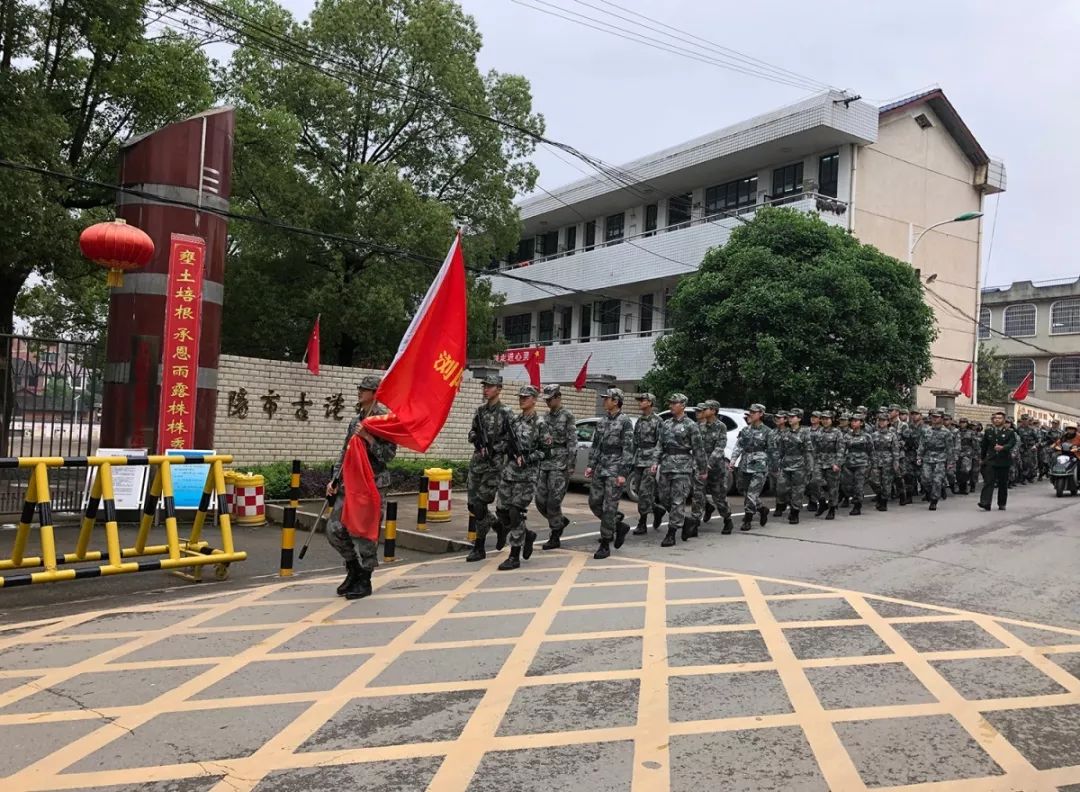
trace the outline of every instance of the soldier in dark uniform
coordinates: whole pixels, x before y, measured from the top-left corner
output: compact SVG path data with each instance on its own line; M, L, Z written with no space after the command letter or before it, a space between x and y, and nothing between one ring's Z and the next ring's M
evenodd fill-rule
M509 429L512 437L508 444L508 454L498 488L498 509L507 515L510 549L508 557L497 568L503 572L519 568L521 559L528 560L532 554L536 533L528 529L526 523L526 512L535 495L540 463L545 455L541 424L535 408L539 390L532 385L520 387L518 395L521 413L511 419Z
M482 380L484 404L477 408L468 437L469 441L474 447L468 474L468 507L475 520L477 539L465 561L474 562L486 558L485 542L488 531L495 523L497 536L496 550L501 550L505 543L508 526L490 512L490 506L495 501L504 466L507 447L507 437L512 416L511 410L501 402L502 380L501 375L489 375Z
M844 437L844 441L841 447L840 464L844 490L853 505L848 515L853 516L860 515L867 474L873 464L874 450L872 438L863 428L864 414L856 413L850 417L850 431Z
M633 423L622 411L624 396L619 388L609 388L602 395L605 413L598 424L594 435L593 446L585 476L590 479L589 504L592 513L601 520L599 547L594 554L594 559L604 559L610 556L610 547L621 548L630 527L625 521L625 516L619 509L620 501L634 462Z
M1010 471L1013 453L1017 442L1015 431L1006 426L1005 413L999 410L992 415L992 425L986 429L981 439L980 456L982 461L984 482L978 507L989 512L995 486L998 490L997 497L998 509L1004 511L1007 503Z
M575 463L577 443L576 422L574 415L562 406L562 396L560 386L554 383L543 388L543 396L549 411L542 419L542 437L545 455L541 462L536 491L536 504L538 512L549 522L549 539L541 546L546 550L560 547L560 537L569 521L562 513L562 504L568 488L569 478Z
M633 533L637 535L642 535L648 533L647 522L652 515L654 530L658 530L664 511L657 502L657 490L658 486L656 476L652 471L659 454L660 429L663 421L655 412L655 396L651 393L642 393L637 395L641 414L634 426L634 466L631 485L638 498L639 521Z

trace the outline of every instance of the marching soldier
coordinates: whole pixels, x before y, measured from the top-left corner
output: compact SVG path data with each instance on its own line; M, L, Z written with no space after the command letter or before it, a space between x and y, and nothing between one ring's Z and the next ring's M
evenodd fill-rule
M1021 460L1021 444L1017 435L1017 441L1011 451L1010 455L1011 461L1009 475L1009 488L1015 487L1018 483L1027 483L1022 481L1021 470L1022 465ZM1006 422L1009 429L1015 433L1017 431L1015 423L1012 418L1007 418Z
M917 409L912 409L909 414L908 433L903 439L903 471L905 480L906 504L912 503L914 496L918 493L921 480L921 472L917 463L919 438L925 429L922 412Z
M826 520L834 520L839 497L840 463L841 446L844 436L839 429L833 426L832 411L822 411L821 416L821 429L813 435L814 459L819 481L821 482L815 516L819 516L827 511Z
M577 441L575 416L563 407L560 385L554 384L544 387L543 397L548 407L548 413L543 419L542 423L545 458L540 462L535 501L538 512L548 521L550 533L548 539L541 547L546 550L560 547L560 538L569 521L563 514L561 507L568 488L569 478L575 463Z
M979 452L979 439L967 418L961 417L959 421L959 442L957 458L957 469L956 473L960 495L966 495L969 491L974 492L974 483L972 479L972 469L976 466L976 462Z
M662 547L674 546L676 531L681 532L682 541L690 539L685 511L686 504L691 494L691 478L695 477L702 482L706 477L706 460L700 430L697 423L685 415L686 395L674 392L669 398L671 417L664 422L661 428L659 457L654 472L659 472L659 496L662 504L668 513L668 529L661 543Z
M765 410L763 405L756 403L749 407L749 422L739 433L729 467L732 471L739 471L739 488L744 494L744 514L740 531L749 531L752 526L753 515L758 514L760 526L766 526L769 514L768 508L760 504L760 498L767 474L774 466L775 452L776 448L774 434L763 422Z
M526 523L527 510L535 495L540 463L545 455L541 424L535 408L539 390L532 385L520 387L518 395L521 413L511 420L507 445L508 453L498 490L498 509L506 514L510 547L509 555L497 568L502 571L519 569L521 559L528 560L532 554L536 533L528 529Z
M388 409L375 401L375 394L381 382L379 376L365 375L360 380L357 390L359 408L356 416L350 421L342 451L327 490L327 496L337 496L327 526L326 532L328 541L344 560L347 572L346 578L338 587L336 593L349 599L364 598L372 593L371 576L378 564L377 553L377 541L351 536L341 521L344 506L344 483L340 478L345 455L351 437L355 434L363 440L374 474L384 514L389 476L386 465L396 456L397 446L393 442L371 435L361 424L366 417L386 414Z
M1020 425L1016 432L1020 447L1021 467L1021 483L1035 482L1038 469L1038 438L1036 430L1033 428L1031 416L1023 413L1020 420Z
M1050 427L1043 430L1043 436L1041 439L1041 449L1039 463L1039 480L1048 475L1053 457L1053 449L1056 442L1062 438L1061 422L1055 418L1051 423Z
M870 479L871 487L876 495L876 511L887 511L894 477L901 474L901 460L900 439L896 431L890 425L889 413L881 412L878 416L878 427L872 438L874 457Z
M657 501L657 479L652 470L659 455L660 429L663 421L655 412L655 396L651 393L642 393L637 396L641 413L634 427L634 467L632 475L632 487L638 497L639 521L633 533L637 535L647 534L648 530L647 523L650 515L653 519L653 529L658 530L664 511Z
M910 494L907 489L907 481L905 476L906 454L906 441L911 429L908 422L908 413L902 409L900 405L890 404L888 416L890 428L896 433L900 448L900 470L894 478L894 491L897 496L899 505L903 506L910 502Z
M787 430L779 432L776 439L776 455L778 472L777 505L773 516L780 516L790 507L789 524L798 524L800 512L805 494L807 478L814 469L811 429L801 426L802 410L794 407L789 413Z
M495 501L502 475L507 447L507 440L512 412L501 401L503 378L498 374L488 376L481 380L484 404L477 408L468 436L469 442L474 446L474 452L470 461L467 486L469 511L474 516L477 538L465 561L474 562L486 558L485 541L490 528L495 522L497 538L496 549L501 551L506 539L506 530L501 519L497 521L490 511L490 506Z
M774 445L774 452L777 453L782 439L782 435L791 430L788 424L789 415L788 411L778 410L774 416L774 427L771 434ZM781 516L784 512L779 498L780 484L779 470L774 464L770 464L768 475L769 490L777 496L773 516Z
M864 495L867 472L873 463L874 447L871 437L863 429L863 413L856 413L850 417L850 431L844 438L840 455L840 464L844 490L852 505L850 516L861 516L862 499Z
M808 480L807 484L808 492L808 496L807 509L816 512L821 495L820 494L822 482L820 475L820 467L816 462L813 469L808 472ZM810 416L810 423L811 441L821 429L821 411L813 410ZM813 442L811 444L813 450Z
M936 510L945 483L947 467L951 466L954 452L952 434L943 426L943 414L941 410L935 409L930 411L931 425L920 437L917 461L921 467L924 486L929 494L930 510Z
M991 500L996 485L998 509L1002 511L1006 509L1009 473L1012 462L1012 453L1017 441L1015 432L1006 426L1005 413L999 410L992 415L992 426L986 428L981 440L980 455L983 466L984 485L982 489L978 507L989 512L991 508Z
M699 491L695 490L692 513L693 525L690 532L691 539L696 535L702 521L709 521L715 509L724 520L723 534L731 534L733 526L727 501L727 466L726 453L727 431L725 424L718 418L719 402L709 399L703 403L704 422L700 424L704 451L707 462L707 477Z
M616 549L621 547L630 528L624 519L624 514L618 509L625 485L634 463L633 423L622 411L624 396L619 388L608 388L603 395L605 414L597 425L588 467L585 472L586 478L590 479L589 504L592 513L601 520L601 536L598 549L594 554L595 560L609 557L612 543Z
M691 476L691 492L687 502L690 512L685 521L686 533L689 538L697 537L699 528L703 518L706 501L706 481L695 476ZM703 445L705 436L707 408L705 402L699 402L695 407L695 420L702 435ZM705 452L707 460L709 452L707 448Z

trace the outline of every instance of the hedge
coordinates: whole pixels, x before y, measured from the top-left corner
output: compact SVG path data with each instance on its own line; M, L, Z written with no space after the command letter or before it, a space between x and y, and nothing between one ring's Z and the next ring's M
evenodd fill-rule
M431 468L445 468L453 471L453 480L455 487L463 487L467 481L468 461L438 459L397 459L389 464L390 477L389 492L418 492L424 469ZM235 468L237 472L250 473L263 476L265 481L265 498L275 500L288 499L290 489L291 463L286 460ZM325 461L303 465L301 472L300 498L313 498L322 496L331 478L333 462Z

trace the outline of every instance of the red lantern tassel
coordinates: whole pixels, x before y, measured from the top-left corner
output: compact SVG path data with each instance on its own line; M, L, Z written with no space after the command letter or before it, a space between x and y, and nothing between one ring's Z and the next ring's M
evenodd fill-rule
M113 268L108 271L107 284L110 287L119 287L123 285L124 277L124 271L121 269Z

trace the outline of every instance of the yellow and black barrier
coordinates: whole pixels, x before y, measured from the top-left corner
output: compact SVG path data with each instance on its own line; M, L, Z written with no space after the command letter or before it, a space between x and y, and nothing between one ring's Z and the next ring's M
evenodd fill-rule
M299 504L301 469L301 460L295 458L292 462L290 482L290 498L288 507L284 510L279 574L280 578L293 576L296 521Z
M389 500L386 504L386 517L384 535L384 556L383 560L387 563L396 561L397 506L397 501Z
M417 530L422 532L427 531L427 511L429 495L429 480L426 475L421 477L420 489L418 493L417 524Z
M168 570L189 580L201 580L202 566L216 564L216 576L221 580L227 576L230 562L246 560L246 553L234 549L229 516L225 508L224 464L233 461L229 455L178 456L156 455L145 457L33 457L0 458L0 468L30 469L30 478L10 558L0 560L0 570L44 570L0 575L0 588L156 570ZM48 475L50 468L97 468L81 524L75 552L57 556ZM117 521L112 478L112 467L148 465L157 469L144 502L135 544L127 548L121 548ZM186 540L180 539L175 508L171 467L180 464L209 464L209 471L190 534ZM209 508L211 496L215 496L219 515L222 549L212 548L200 538ZM165 515L166 545L148 545L150 533L159 500ZM103 510L106 551L90 550L89 545L99 509ZM40 556L27 556L26 552L35 513L38 519L41 549ZM109 560L106 564L63 569L58 566L98 561Z

